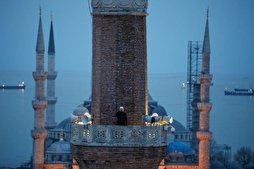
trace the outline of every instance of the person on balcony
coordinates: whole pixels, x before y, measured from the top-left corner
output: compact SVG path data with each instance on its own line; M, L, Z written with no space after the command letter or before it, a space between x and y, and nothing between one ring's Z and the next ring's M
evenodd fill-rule
M119 110L116 114L117 120L117 124L115 125L127 125L127 116L125 112L124 111L124 107L121 106L119 109Z

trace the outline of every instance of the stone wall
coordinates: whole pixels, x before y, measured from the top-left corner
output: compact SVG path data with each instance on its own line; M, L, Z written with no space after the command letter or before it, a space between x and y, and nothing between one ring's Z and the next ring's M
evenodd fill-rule
M166 146L160 147L145 147L147 148L142 147L138 148L126 147L94 147L78 146L72 145L73 154L73 158L78 162L80 168L85 169L142 169L157 169L160 163L161 159L165 156L166 150Z
M138 125L142 124L141 116L147 112L147 64L146 41L146 16L124 15L93 15L93 58L92 62L93 66L92 75L92 109L94 124L108 125L112 124L116 124L116 118L115 114L118 110L120 106L124 106L127 114L128 121L128 125Z

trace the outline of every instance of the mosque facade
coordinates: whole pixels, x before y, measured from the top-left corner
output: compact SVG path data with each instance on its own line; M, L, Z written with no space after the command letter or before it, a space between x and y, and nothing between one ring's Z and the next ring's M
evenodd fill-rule
M147 85L146 20L148 4L147 0L132 0L126 1L112 0L112 4L105 0L92 0L93 38L92 96L74 110L73 116L67 118L58 124L55 121L55 106L57 99L55 95L55 80L57 76L55 69L55 50L53 26L53 22L51 22L48 50L48 73L44 71L44 46L41 16L40 13L36 52L36 70L33 74L36 84L36 93L33 105L35 112L35 126L31 133L34 140L33 155L33 168L39 169L100 168L127 168L192 169L209 169L210 165L209 156L209 143L212 135L209 129L209 115L212 105L209 101L209 88L212 78L209 71L210 53L209 28L207 16L203 48L203 57L202 72L199 77L201 86L200 90L201 100L198 106L200 113L200 126L197 135L199 142L198 160L195 156L195 152L190 148L192 133L176 120L171 125L152 125L143 120L145 116L151 116L155 113L160 117L169 116L164 108L155 101L148 92ZM126 126L116 125L117 121L116 113L122 105L125 109L128 121ZM76 124L73 117L83 116L86 112L92 115L88 124ZM44 96L44 82L47 78L47 97ZM47 106L46 117L44 122L44 112Z

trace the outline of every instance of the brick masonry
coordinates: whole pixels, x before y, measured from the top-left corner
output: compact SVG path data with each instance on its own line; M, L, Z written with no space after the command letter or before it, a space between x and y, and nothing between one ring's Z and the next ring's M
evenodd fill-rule
M142 147L138 148L128 147L96 147L76 146L72 145L73 154L73 158L78 162L80 168L85 169L157 169L161 161L165 157L166 151L166 147Z
M142 115L146 113L147 109L147 64L146 41L146 16L124 15L93 15L93 63L92 77L93 75L92 83L92 110L94 117L94 124L108 125L112 124L116 124L116 118L115 114L118 110L120 106L124 106L127 114L128 121L128 125L140 125L142 120L141 119Z

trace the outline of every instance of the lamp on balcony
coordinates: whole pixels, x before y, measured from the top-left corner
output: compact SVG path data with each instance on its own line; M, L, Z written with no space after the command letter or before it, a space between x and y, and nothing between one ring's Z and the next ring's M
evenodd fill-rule
M87 108L86 108L81 105L79 105L73 112L72 114L71 112L71 119L73 123L75 123L83 125L91 124L91 121L92 117Z
M147 115L146 114L143 118L146 123L152 124L154 123L160 125L169 125L173 123L173 117L169 116L158 116L158 114L157 113L153 113L151 116Z

